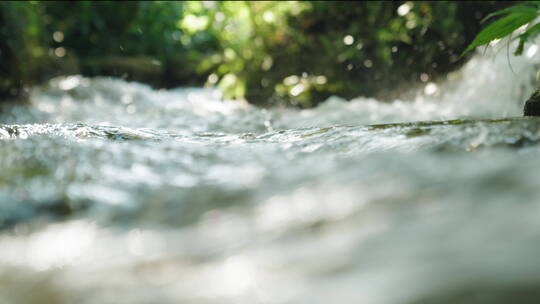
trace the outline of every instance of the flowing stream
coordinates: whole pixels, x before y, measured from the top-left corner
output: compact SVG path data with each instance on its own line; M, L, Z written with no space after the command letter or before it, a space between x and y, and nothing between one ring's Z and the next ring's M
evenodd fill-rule
M442 83L425 83L414 100L397 100L389 104L361 97L348 102L334 96L314 109L261 109L236 101L222 101L216 90L197 88L154 90L145 85L107 78L63 77L31 90L31 105L3 107L0 121L0 303L142 303L364 303L508 303L519 297L521 303L537 303L540 298L540 119L520 117L523 104L533 90L540 61L535 44L522 57L510 58L514 73L509 70L505 49L476 57Z

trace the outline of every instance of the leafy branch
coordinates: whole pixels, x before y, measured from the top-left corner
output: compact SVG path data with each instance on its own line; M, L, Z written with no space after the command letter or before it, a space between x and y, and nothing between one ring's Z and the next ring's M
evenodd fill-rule
M461 55L462 56L479 46L485 45L495 40L509 36L518 29L523 26L527 26L525 31L513 39L519 39L519 43L514 53L516 55L521 55L526 42L535 39L540 33L540 22L532 24L535 19L540 15L540 1L530 1L523 4L516 5L491 13L482 20L482 23L496 16L502 16L501 18L490 24L479 32L475 38L463 52Z

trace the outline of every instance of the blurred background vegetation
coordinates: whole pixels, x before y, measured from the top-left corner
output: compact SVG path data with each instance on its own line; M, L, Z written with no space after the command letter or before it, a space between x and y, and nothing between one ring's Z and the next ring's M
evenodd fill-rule
M245 98L250 102L264 106L278 104L311 107L333 94L345 97L372 96L382 99L394 98L399 88L434 80L459 67L467 58L457 58L482 27L479 21L491 12L516 3L491 1L465 2L394 1L390 2L334 2L270 1L266 2L228 1L219 2L205 1L168 2L162 1L108 2L3 1L0 7L0 100L24 96L25 88L59 75L82 74L87 76L106 75L147 83L155 87L199 86L205 85L221 87L226 98Z

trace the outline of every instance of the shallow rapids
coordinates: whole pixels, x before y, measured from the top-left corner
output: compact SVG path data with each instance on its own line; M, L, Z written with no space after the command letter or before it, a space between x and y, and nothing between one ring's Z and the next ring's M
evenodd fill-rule
M3 107L0 122L0 303L100 303L449 303L508 303L517 298L534 303L540 299L540 264L536 261L540 247L540 119L519 117L524 101L533 90L540 59L533 51L511 61L515 74L509 72L505 53L477 56L442 83L425 83L416 99L386 103L360 97L349 102L333 97L313 110L260 109L238 101L222 101L217 90L196 88L154 90L145 85L106 78L63 77L31 90L30 105Z

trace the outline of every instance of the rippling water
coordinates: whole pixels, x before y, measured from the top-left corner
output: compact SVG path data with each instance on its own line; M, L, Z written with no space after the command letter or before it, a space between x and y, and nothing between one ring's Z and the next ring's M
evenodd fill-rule
M426 93L414 99L387 103L360 97L349 102L333 97L313 110L261 109L239 102L221 101L218 92L210 89L189 88L161 91L116 79L73 76L51 80L50 84L32 89L30 106L4 107L0 120L0 303L412 303L508 303L519 297L521 302L536 303L540 298L540 263L536 260L540 247L540 148L540 118L519 118L524 100L533 91L534 75L540 61L536 54L511 59L515 74L509 72L505 54L477 57L443 83L426 85Z

